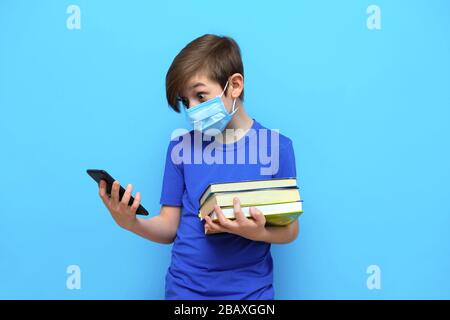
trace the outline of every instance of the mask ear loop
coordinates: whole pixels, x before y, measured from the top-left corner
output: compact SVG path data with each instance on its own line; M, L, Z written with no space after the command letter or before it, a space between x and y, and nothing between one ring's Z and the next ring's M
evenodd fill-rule
M235 106L237 98L235 98L233 102L232 110L231 115L233 115L239 108L238 106L235 110ZM222 97L226 90L229 82L229 80L227 80L226 84L223 91L222 92L220 96L221 97Z
M226 84L220 96L221 98L223 96L227 88L229 81L227 80Z
M233 115L239 108L238 106L235 110L235 106L237 99L236 97L233 102L232 110L231 115Z

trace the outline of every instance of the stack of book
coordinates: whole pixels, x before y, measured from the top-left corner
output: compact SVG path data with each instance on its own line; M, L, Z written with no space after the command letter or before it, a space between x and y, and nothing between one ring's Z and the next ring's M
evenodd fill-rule
M254 207L260 210L264 215L266 219L266 225L279 226L285 226L296 220L302 212L302 202L295 178L285 178L281 179L257 180L210 184L203 193L200 199L199 219L203 220L206 215L210 216L212 220L217 222L218 218L214 208L216 204L220 207L225 217L231 219L235 219L233 204L233 200L235 197L239 198L242 212L247 218L252 218L249 211L250 207ZM207 234L214 233L213 231L208 231Z

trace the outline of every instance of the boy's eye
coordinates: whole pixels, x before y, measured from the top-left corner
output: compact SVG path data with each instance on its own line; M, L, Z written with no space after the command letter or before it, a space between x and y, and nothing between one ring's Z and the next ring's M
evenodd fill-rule
M204 101L205 99L205 93L201 92L199 93L197 93L197 97L200 101Z

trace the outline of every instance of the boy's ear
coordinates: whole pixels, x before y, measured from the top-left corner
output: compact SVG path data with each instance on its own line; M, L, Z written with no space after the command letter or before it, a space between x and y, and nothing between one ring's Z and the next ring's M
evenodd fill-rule
M232 75L230 79L231 91L231 96L233 99L238 98L241 94L243 90L244 82L243 76L239 73L236 73Z

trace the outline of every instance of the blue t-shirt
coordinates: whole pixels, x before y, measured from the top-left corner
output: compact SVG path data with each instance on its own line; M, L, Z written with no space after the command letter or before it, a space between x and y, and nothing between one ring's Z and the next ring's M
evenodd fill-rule
M209 141L200 132L192 131L172 140L168 145L160 204L181 207L181 218L172 249L171 263L166 274L166 299L274 299L273 278L273 264L269 243L251 240L229 233L204 235L204 222L198 218L200 196L210 183L214 183L262 179L296 177L295 161L292 143L290 139L274 130L268 130L253 119L253 125L243 137L233 144L223 144L215 142L213 138Z

